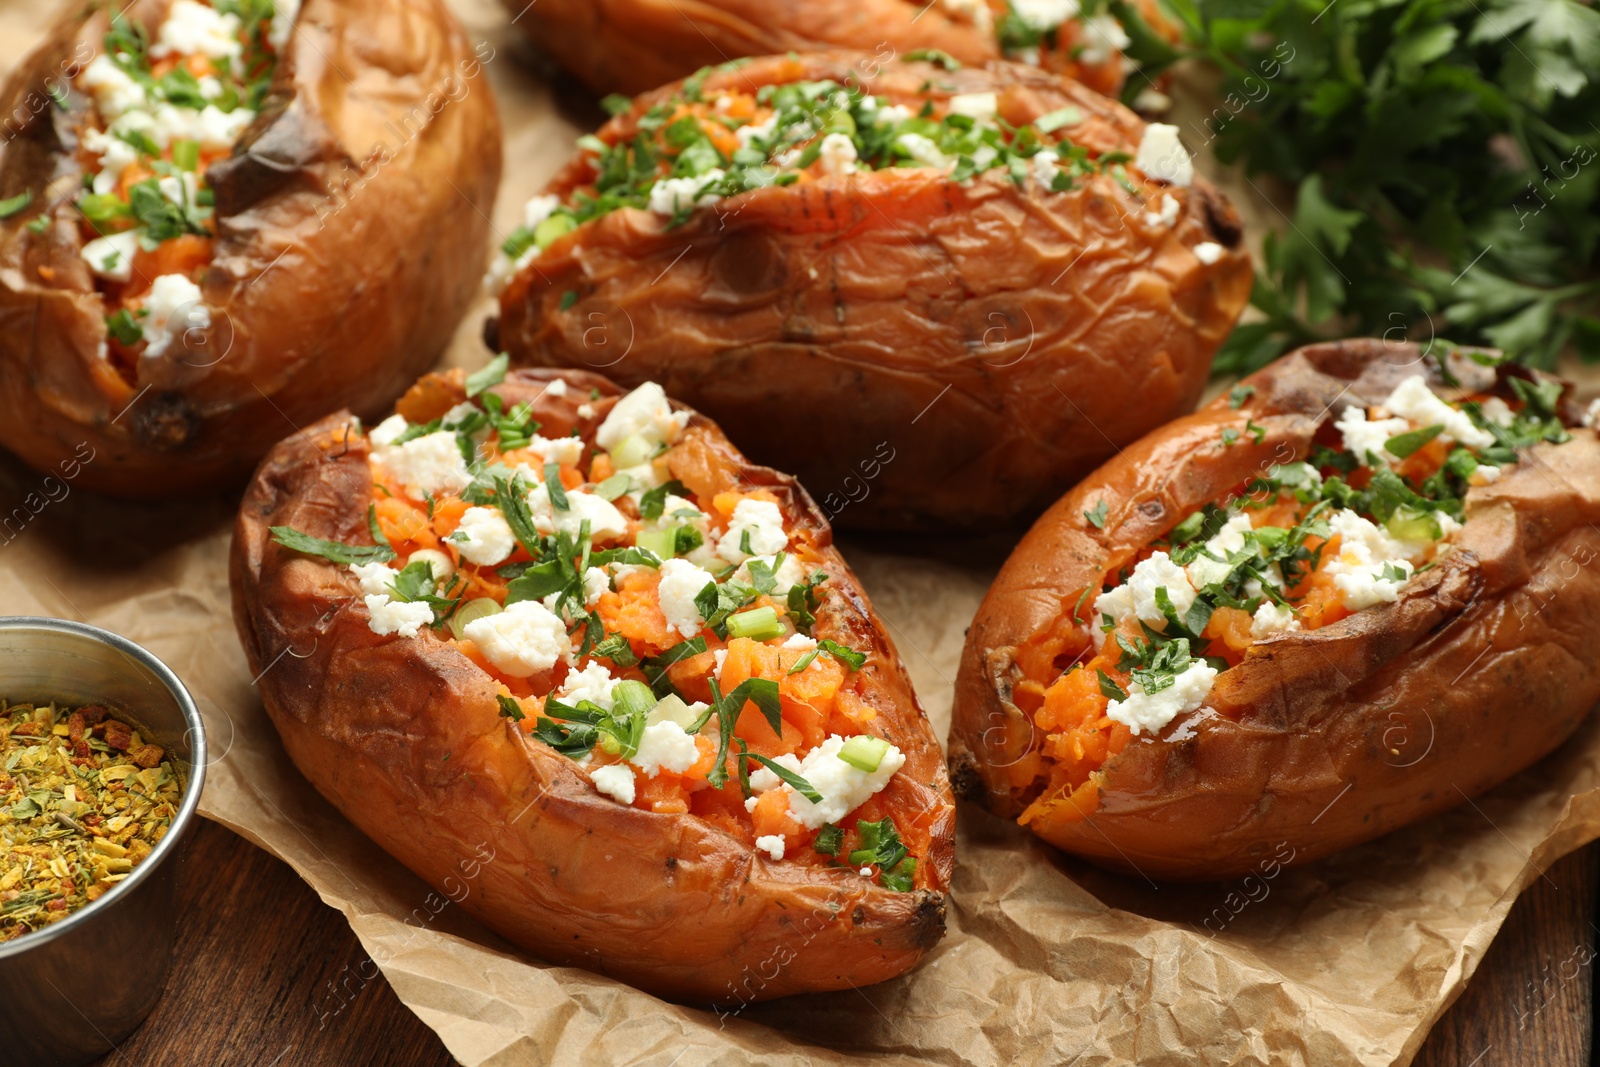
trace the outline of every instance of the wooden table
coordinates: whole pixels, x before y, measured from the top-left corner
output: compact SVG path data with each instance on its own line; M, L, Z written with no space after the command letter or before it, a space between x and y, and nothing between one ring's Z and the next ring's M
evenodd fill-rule
M339 913L326 906L287 866L218 825L201 820L188 853L180 906L184 924L167 993L147 1022L100 1064L104 1067L189 1067L337 1065L341 1067L448 1067L454 1062L437 1037L400 1003L382 976L364 982L367 956ZM1521 897L1464 995L1436 1026L1415 1062L1418 1067L1576 1067L1589 1063L1595 908L1600 879L1599 842L1563 859Z

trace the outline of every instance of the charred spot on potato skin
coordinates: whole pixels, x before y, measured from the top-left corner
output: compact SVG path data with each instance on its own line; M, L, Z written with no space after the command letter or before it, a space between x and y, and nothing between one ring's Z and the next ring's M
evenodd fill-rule
M862 906L857 906L852 913L851 918L852 924L858 926L864 925L866 921L866 915L865 910Z
M976 762L969 752L952 753L947 762L950 783L955 797L980 806L987 806L987 789Z
M151 396L136 404L132 420L134 436L140 443L157 450L170 451L184 447L197 436L201 427L201 419L183 395L173 392L163 392Z
M1166 510L1165 506L1161 500L1152 498L1137 505L1139 512L1153 523L1159 521L1165 516Z
M944 935L946 926L946 904L944 894L928 890L918 890L915 911L911 924L912 945L925 950L935 947Z
M1213 190L1207 186L1201 186L1198 190L1208 229L1217 242L1232 250L1239 247L1243 237L1243 225L1236 212Z
M501 350L500 341L500 319L498 315L486 317L483 325L482 338L487 348L492 352L497 353Z

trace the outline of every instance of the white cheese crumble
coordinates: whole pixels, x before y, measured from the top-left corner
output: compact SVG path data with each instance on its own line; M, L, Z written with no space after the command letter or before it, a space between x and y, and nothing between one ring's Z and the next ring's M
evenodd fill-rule
M471 506L464 512L456 530L448 539L455 545L461 556L470 562L482 566L491 566L501 563L514 551L516 544L514 534L502 513L496 508L481 506Z
M780 835L763 835L756 838L755 846L758 851L764 852L774 861L783 860L785 852L785 839Z
M803 651L809 651L817 648L818 644L815 639L804 634L797 632L790 635L780 647L787 649L795 649Z
M590 772L590 777L598 791L625 805L631 805L636 797L634 773L624 764L611 764L596 769Z
M1340 509L1329 517L1330 531L1340 537L1339 556L1325 565L1325 571L1331 575L1346 607L1353 611L1378 604L1397 600L1400 588L1408 581L1414 569L1404 546L1370 521L1350 509Z
M1386 449L1387 441L1412 429L1411 423L1402 418L1384 418L1369 420L1365 410L1358 405L1352 405L1343 412L1334 425L1341 433L1345 449L1353 453L1364 463L1374 461L1385 465L1392 456Z
M1251 634L1253 638L1259 640L1279 632L1297 631L1302 627L1292 608L1287 605L1280 606L1266 600L1257 609L1252 618Z
M830 175L849 175L855 173L857 169L858 152L852 140L846 135L839 133L830 133L821 141L819 158L823 173Z
M1180 203L1169 193L1163 192L1160 204L1160 210L1156 212L1148 211L1143 213L1143 219L1148 226L1163 225L1169 227L1175 225L1180 213ZM1197 256L1200 256L1199 246L1195 250Z
M528 494L527 501L538 528L545 533L556 531L577 537L585 520L589 523L591 538L596 541L624 536L628 531L628 521L614 505L600 497L577 489L564 490L568 508L562 509L554 508L550 500L548 485L541 482Z
M1207 241L1194 246L1193 253L1202 264L1213 265L1218 262L1224 253L1224 249L1220 244Z
M148 344L143 356L156 359L165 353L174 339L180 337L189 329L207 329L212 325L209 309L203 304L200 289L186 277L180 274L168 274L157 277L145 299L144 307L148 314L145 320L144 332Z
M239 38L241 25L238 15L225 14L195 0L175 0L149 51L151 57L160 58L170 55L202 55L215 59L219 58L236 59L242 54L243 46Z
M671 559L663 562L660 568L660 582L658 592L660 607L668 625L687 638L699 634L703 621L694 599L713 579L709 573L687 560Z
M699 759L699 751L692 735L688 734L677 722L659 721L646 726L640 741L639 748L631 762L647 776L654 777L664 770L677 775L689 770Z
M1079 0L1011 0L1011 10L1028 28L1043 33L1057 28L1069 19L1077 16L1081 10Z
M610 577L604 569L595 567L590 567L585 570L583 577L583 582L585 597L585 605L592 608L597 604L601 596L610 591Z
M581 669L569 673L555 693L556 699L573 706L580 700L586 700L608 711L612 710L614 703L614 691L618 680L613 678L608 667L597 661L591 661Z
M89 264L93 273L100 277L119 282L128 282L131 276L133 258L138 250L138 240L141 230L131 230L97 238L83 245L80 255Z
M143 87L108 55L103 53L96 56L87 66L80 77L82 84L94 98L101 116L111 122L130 111L143 111L148 105L148 98Z
M951 97L948 106L950 113L971 117L977 123L987 123L996 116L998 105L997 93L990 92L958 94Z
M1193 182L1193 164L1190 156L1179 139L1177 126L1168 124L1152 123L1146 127L1137 150L1134 162L1136 166L1152 179L1163 180L1180 187L1188 187Z
M408 428L409 424L405 418L398 414L393 414L383 420L368 433L368 439L375 446L388 446Z
M714 203L722 198L716 193L702 193L706 187L720 180L725 175L721 169L714 167L699 175L660 179L651 188L648 200L648 209L658 215L672 217L684 212L693 210L697 205Z
M281 55L293 31L295 22L299 12L301 0L275 0L274 11L268 34L268 39L275 51Z
M387 472L404 486L407 494L420 500L424 495L454 494L460 492L472 483L473 478L462 453L457 435L451 431L440 430L396 445L380 445L373 456Z
M577 466L581 459L585 446L581 438L567 437L551 439L534 434L527 447L538 454L547 462L555 462L562 466Z
M1037 152L1030 160L1031 173L1035 181L1046 191L1051 191L1058 169L1057 165L1059 157L1055 149L1047 147Z
M420 629L432 623L434 617L432 608L427 603L395 601L383 593L363 597L369 612L369 627L373 633L383 636L394 634L407 638L415 637Z
M846 739L838 735L831 735L801 760L799 772L823 799L815 804L788 786L790 813L807 828L816 829L827 823L836 823L887 785L890 779L905 763L905 756L896 746L890 745L875 772L865 772L837 757Z
M369 563L349 565L349 570L357 578L362 593L368 596L380 595L387 596L395 576L396 572L381 561Z
M1114 17L1103 13L1091 16L1083 21L1086 42L1076 56L1079 62L1091 66L1102 65L1131 44L1131 40L1121 25Z
M873 117L874 125L881 126L896 125L909 119L913 116L913 112L905 106L896 104L877 108Z
M1392 414L1408 420L1417 428L1435 425L1443 425L1442 437L1450 438L1469 448L1485 448L1495 444L1495 437L1491 433L1476 426L1468 414L1451 406L1433 393L1421 375L1414 375L1402 381L1385 401L1383 406Z
M500 612L471 621L464 628L464 636L474 642L486 658L499 670L512 677L524 677L550 668L559 660L571 658L571 648L565 623L542 604L532 600L515 602Z
M651 442L670 444L677 440L689 418L687 411L674 412L662 387L654 382L646 382L618 400L596 431L596 442L600 448L610 451L628 437L637 435Z
M1113 700L1109 702L1106 713L1108 717L1127 726L1136 737L1146 731L1157 733L1175 718L1199 708L1210 690L1218 671L1203 660L1194 660L1187 669L1176 675L1171 685L1153 694L1146 693L1142 685L1136 681L1129 683L1127 700Z
M1182 617L1193 604L1196 592L1183 569L1173 563L1167 553L1158 550L1136 566L1126 583L1096 598L1095 615L1110 615L1118 623L1131 615L1159 629L1165 624L1165 616L1156 600L1156 590L1164 587L1177 614ZM1102 644L1108 635L1100 633Z
M779 116L775 113L760 123L748 124L733 131L741 148L749 148L753 141L760 140L764 141L770 139L776 127Z
M737 503L727 530L718 540L717 554L731 564L740 564L752 556L774 556L787 547L788 541L780 508L772 502L746 498ZM743 546L747 539L750 551L746 552Z

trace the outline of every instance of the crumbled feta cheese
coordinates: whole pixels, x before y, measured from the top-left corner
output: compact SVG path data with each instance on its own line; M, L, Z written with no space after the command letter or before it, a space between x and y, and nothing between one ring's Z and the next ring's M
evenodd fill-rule
M718 555L729 563L738 564L753 556L774 556L787 547L788 541L780 509L772 502L746 498L737 503L727 530L720 538L717 549ZM743 546L747 539L750 551L745 552Z
M803 583L806 577L806 572L792 553L785 553L782 564L778 566L774 574L775 584L771 592L775 596L784 596L796 585ZM732 575L734 580L749 583L751 579L749 566L751 562L760 562L771 568L776 556L751 557L741 564Z
M651 188L648 200L649 210L659 215L670 217L692 210L699 204L711 204L721 199L720 195L713 193L703 193L704 189L723 178L725 173L719 168L714 167L699 175L659 179Z
M1469 479L1469 485L1474 486L1483 486L1493 484L1498 481L1504 470L1499 466L1479 464L1475 469Z
M427 603L395 601L385 594L365 595L364 600L369 612L369 627L373 633L383 636L394 634L407 638L415 637L421 627L432 624L434 617L432 608Z
M1224 581L1234 568L1227 562L1230 555L1244 548L1246 535L1254 529L1249 516L1239 513L1232 515L1213 537L1204 544L1205 552L1194 560L1184 570L1194 589L1199 590L1207 586Z
M671 721L659 721L645 726L637 753L630 761L646 775L654 777L664 770L677 775L689 770L699 759L699 750L692 735L688 734L678 723Z
M993 30L993 15L984 0L942 0L942 6L952 19L969 22L985 36Z
M1469 448L1485 448L1495 444L1495 437L1489 432L1478 427L1466 412L1456 409L1433 393L1421 375L1413 375L1402 381L1385 401L1383 406L1394 415L1406 419L1417 428L1438 425L1444 426L1442 437L1451 438Z
M543 394L558 398L564 397L568 395L569 388L567 382L563 379L557 378L550 381L544 389Z
M591 771L590 776L597 790L624 805L631 805L635 798L635 781L633 771L623 764L610 764Z
M1503 427L1509 427L1514 422L1515 414L1504 400L1499 397L1492 396L1480 403L1480 411L1488 422ZM1591 404L1583 425L1593 426L1591 417L1600 406L1600 399Z
M616 403L596 431L596 442L601 449L612 450L629 436L638 435L650 441L671 444L679 437L690 416L686 411L674 412L661 386L653 382L646 382L630 392Z
M195 0L175 0L157 34L157 40L149 47L149 56L159 59L169 55L201 55L213 58L237 59L242 53L243 46L240 38L241 22L237 15L225 14Z
M872 867L863 867L859 869L858 874L862 877L872 877Z
M1342 433L1344 448L1353 453L1363 462L1375 461L1386 465L1391 454L1386 451L1387 441L1412 429L1411 423L1402 418L1383 418L1369 421L1365 410L1358 405L1350 405L1340 416L1334 426Z
M1077 54L1078 61L1086 65L1093 66L1105 63L1131 44L1131 40L1121 25L1114 17L1103 13L1091 16L1083 21L1086 42Z
M855 173L857 169L858 152L852 140L846 135L839 133L830 133L821 141L819 158L823 173L829 175L847 175Z
M1265 600L1257 609L1252 618L1251 634L1257 641L1278 632L1297 631L1302 627L1292 608L1286 605L1280 606Z
M610 591L610 577L604 569L595 567L590 567L585 570L583 578L586 606L592 608L604 594Z
M1110 615L1117 623L1131 615L1159 629L1165 625L1165 615L1157 604L1155 595L1157 588L1164 588L1180 619L1193 604L1196 592L1183 569L1173 563L1167 553L1158 550L1136 566L1126 583L1096 598L1095 615ZM1101 634L1102 643L1107 635Z
M144 331L148 344L144 354L148 358L157 358L165 354L174 339L181 337L190 329L207 329L212 325L209 309L202 303L201 289L182 274L167 274L156 278L144 301L144 307L148 314L144 321Z
M1224 253L1224 249L1220 244L1207 241L1194 246L1193 253L1202 264L1213 265L1218 262Z
M126 282L131 279L132 261L138 249L139 230L130 230L97 238L85 244L81 250L81 257L89 263L93 273L100 277L119 282Z
M1180 187L1188 187L1193 182L1193 164L1190 156L1179 140L1177 127L1169 124L1153 123L1146 127L1134 160L1135 165L1152 179L1163 180Z
M1163 192L1160 204L1159 212L1148 211L1143 213L1143 221L1150 226L1163 225L1167 227L1171 227L1176 224L1181 209L1178 201L1169 193ZM1203 262L1215 262L1214 258L1208 261L1201 256ZM1198 246L1195 250L1197 256L1201 255Z
M1396 601L1400 589L1410 577L1415 567L1406 557L1406 547L1370 521L1350 509L1339 509L1328 518L1331 532L1340 538L1339 555L1325 565L1326 572L1331 575L1346 607L1354 612L1379 603Z
M760 123L748 124L733 131L741 148L749 148L753 141L770 139L776 127L779 116L775 113Z
M1056 29L1068 20L1077 16L1080 10L1079 0L1011 0L1011 9L1019 20L1030 29L1043 33Z
M876 771L866 773L837 757L846 739L838 735L831 735L801 760L799 772L823 799L815 804L787 785L790 813L806 828L817 829L825 823L838 823L849 813L885 787L891 778L905 763L905 756L896 746L890 745Z
M117 187L124 171L139 161L140 152L125 140L94 129L87 129L83 135L81 143L85 150L99 157L99 170L93 178L93 192L103 195L111 192ZM125 231L132 234L137 231Z
M780 835L763 835L757 837L755 843L757 851L765 852L773 861L783 860L785 852L785 839Z
M85 68L80 77L82 85L93 96L102 117L110 121L132 111L143 111L148 105L148 98L143 87L107 54L102 53L96 56Z
M349 565L349 570L358 580L362 594L370 596L379 595L386 596L390 591L396 572L381 561L369 563Z
M441 430L395 445L379 446L373 456L389 474L403 485L410 496L420 499L426 495L436 496L442 493L458 493L471 484L473 478L461 450L458 436L452 431Z
M441 551L433 549L420 549L410 553L405 562L406 567L419 563L425 563L429 566L430 576L437 585L442 585L448 581L455 572L455 564L449 555Z
M467 400L453 406L440 417L442 428L454 428L481 412L478 406Z
M613 678L608 667L598 661L591 661L581 669L569 673L555 693L556 699L573 706L580 700L586 700L608 711L614 707L614 692L618 679Z
M1057 167L1059 156L1055 149L1048 147L1041 149L1031 157L1030 163L1031 171L1035 181L1047 191L1051 190L1056 177L1059 172Z
M941 151L932 140L921 134L908 132L900 135L896 140L897 145L904 149L911 159L926 166L941 168L951 166L953 161Z
M580 462L585 446L581 438L568 436L554 439L545 438L534 434L527 447L539 455L547 462L555 462L562 466L575 466Z
M783 784L780 778L770 769L763 765L755 767L750 773L749 778L752 791L758 793L776 789ZM773 763L797 774L801 772L801 764L798 758L792 754L786 753L773 758Z
M714 664L714 673L720 678L727 654L726 648L713 650Z
M694 599L713 579L711 575L694 564L682 559L671 559L663 562L660 568L660 581L658 594L661 610L668 624L686 638L699 634L703 621Z
M571 659L571 647L565 623L542 604L529 600L515 602L500 612L473 620L464 627L464 636L473 641L493 666L511 677L524 677L551 668L558 660Z
M950 113L969 117L978 123L987 123L995 117L998 106L997 93L991 92L956 94L950 98L948 106Z
M815 639L804 634L797 632L790 635L780 647L787 649L795 649L803 651L809 651L817 648L818 644Z
M913 117L913 113L909 108L896 104L877 108L873 118L874 126L896 125Z
M747 812L753 813L759 802L759 798L753 795L745 800L744 805Z
M591 538L596 541L623 536L628 532L628 521L614 505L600 497L577 489L566 489L565 494L568 505L567 509L555 509L550 502L548 485L541 483L530 492L527 499L537 527L543 532L561 531L575 538L586 520L589 524Z
M527 229L532 230L548 219L561 204L560 197L550 194L533 196L524 204L523 224Z
M1108 717L1127 726L1136 737L1145 732L1157 733L1179 715L1196 710L1207 697L1218 671L1203 660L1193 660L1188 668L1176 675L1171 685L1153 694L1146 693L1143 686L1137 681L1129 683L1127 700L1110 700L1106 712Z
M375 447L387 447L409 427L407 420L399 414L393 414L383 420L368 433L368 439Z

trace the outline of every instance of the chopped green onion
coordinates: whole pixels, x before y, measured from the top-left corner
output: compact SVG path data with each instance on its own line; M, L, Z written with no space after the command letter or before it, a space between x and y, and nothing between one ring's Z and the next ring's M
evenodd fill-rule
M182 170L192 172L197 169L199 161L199 142L192 140L177 140L172 143L172 163Z
M495 600L488 598L476 598L462 605L450 618L448 624L453 635L458 640L464 638L466 626L473 621L499 613L502 609Z
M886 740L870 735L857 735L847 739L837 754L839 759L853 767L866 773L872 773L878 770L883 758L891 746Z
M648 686L637 680L627 679L618 682L613 691L613 715L647 714L656 706L657 700Z
M611 452L614 465L619 470L637 466L649 460L655 451L655 445L643 436L635 434L627 437Z
M691 709L680 696L672 693L661 699L650 711L647 719L647 723L674 722L686 731L690 733L698 717L696 712Z
M754 609L730 616L727 620L727 628L730 636L747 638L759 641L765 641L782 636L786 631L778 621L775 610L769 606Z
M33 195L31 190L25 190L21 193L12 197L0 200L0 219L10 218L25 209L32 201Z
M641 530L636 537L636 547L650 552L662 560L673 558L676 554L676 526L662 530Z
M509 365L509 357L507 353L502 352L489 361L485 366L467 376L465 380L466 395L469 399L477 396L489 388L503 381Z
M830 823L820 828L813 842L814 850L818 853L837 857L843 843L844 832L842 828Z

